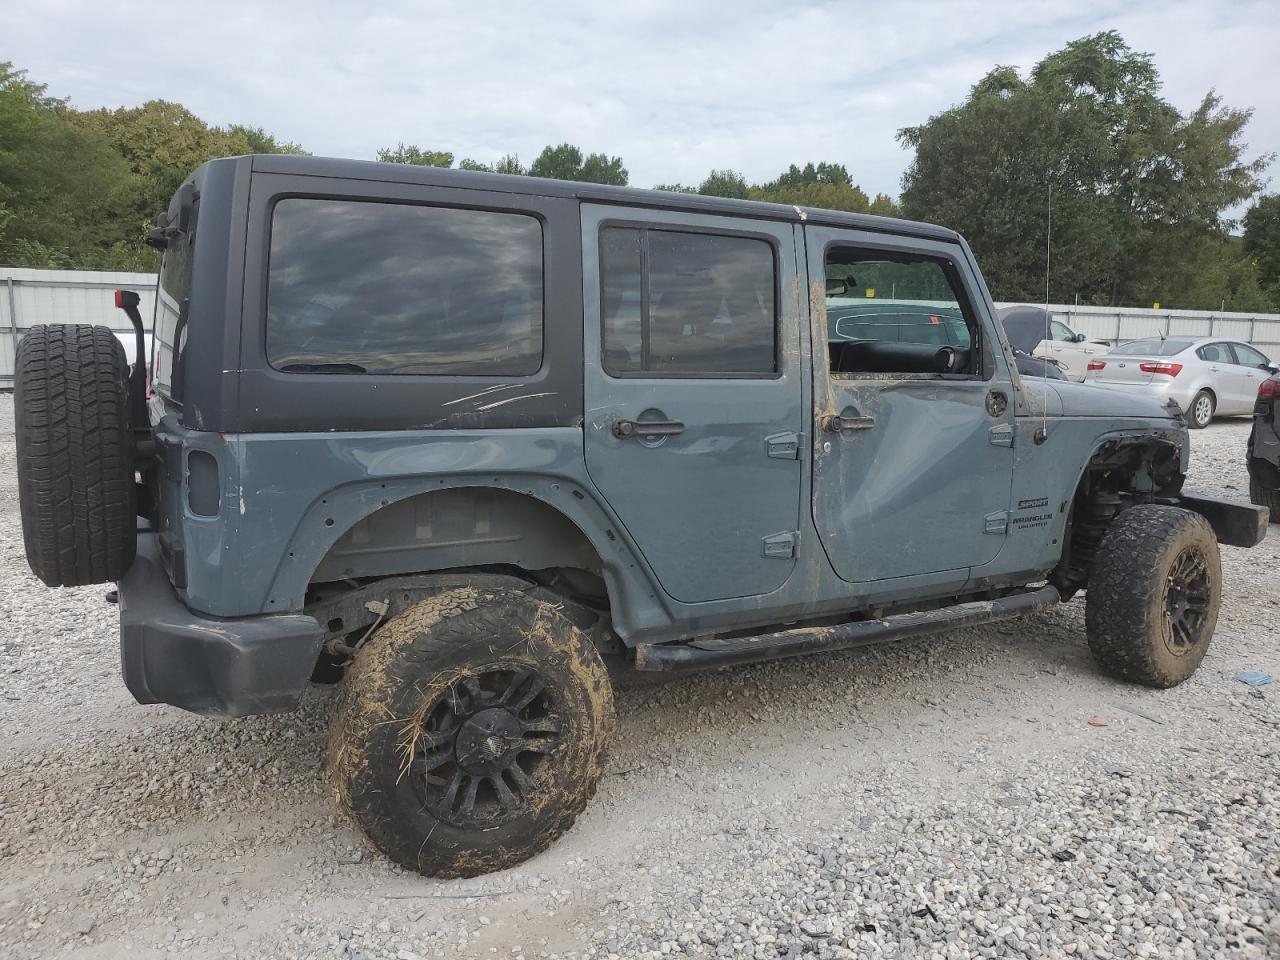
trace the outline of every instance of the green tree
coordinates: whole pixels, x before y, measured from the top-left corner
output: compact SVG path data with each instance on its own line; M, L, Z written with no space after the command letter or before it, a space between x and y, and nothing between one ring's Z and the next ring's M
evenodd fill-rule
M1196 269L1195 252L1204 250L1204 241L1225 236L1228 225L1222 212L1256 192L1269 157L1246 160L1240 138L1251 111L1228 108L1212 92L1187 116L1159 97L1159 77L1150 54L1134 53L1114 30L1077 40L1042 60L1024 80L1013 67L998 66L974 86L965 102L899 133L899 139L915 153L903 179L902 207L907 216L947 224L966 234L998 299L1041 299L1045 292L1045 245L1052 197L1050 297L1096 303L1171 302L1168 293Z
M527 171L522 166L517 155L512 154L506 154L492 165L466 158L460 161L458 165L458 169L514 175L526 175Z
M44 86L28 80L25 72L0 62L0 262L23 266L60 268L153 265L154 259L141 243L143 223L136 219L135 182L126 163L111 147L65 119L66 102L49 96Z
M529 167L528 174L532 176L554 179L591 182L623 186L627 185L628 175L620 157L609 157L600 153L593 153L584 157L580 149L568 143L564 143L557 146L547 146Z
M495 173L511 175L529 175L529 171L524 168L516 154L506 154L494 164L492 169Z
M1260 197L1244 216L1243 252L1256 260L1259 283L1271 293L1271 297L1280 308L1280 193Z
M275 136L268 133L262 128L242 125L231 125L228 129L229 134L242 136L248 143L252 152L256 154L283 154L309 156L309 152L296 143L278 140Z
M729 198L744 199L748 198L750 189L744 177L740 174L730 169L712 170L708 176L699 186L696 192L705 195Z
M452 167L454 159L454 153L447 151L425 150L415 145L407 145L399 142L395 148L383 148L376 151L377 160L383 162L446 168Z
M870 201L865 192L855 185L844 165L825 163L807 163L803 169L793 164L775 180L751 188L749 195L754 199L797 206L812 207L862 213L870 212Z

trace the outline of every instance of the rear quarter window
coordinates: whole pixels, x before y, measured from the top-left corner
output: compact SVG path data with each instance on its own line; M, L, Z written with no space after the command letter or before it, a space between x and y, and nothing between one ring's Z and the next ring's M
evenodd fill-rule
M194 226L190 231L171 242L164 252L160 272L153 324L153 343L152 388L175 401L181 401L181 372L187 339L187 323L194 262Z
M523 376L538 372L543 354L543 242L541 221L529 215L459 208L320 198L286 198L277 202L272 212L266 326L266 355L273 368L284 372L337 374Z

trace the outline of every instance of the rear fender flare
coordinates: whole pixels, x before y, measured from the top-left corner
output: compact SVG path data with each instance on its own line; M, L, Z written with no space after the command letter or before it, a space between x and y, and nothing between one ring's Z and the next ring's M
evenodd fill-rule
M310 505L301 518L277 567L263 613L298 612L303 609L307 588L321 562L340 539L356 524L396 502L438 491L471 489L508 491L551 507L582 534L598 554L611 605L615 630L624 638L635 630L667 625L674 619L653 572L626 531L589 486L561 477L509 475L480 481L474 476L438 476L361 481L332 489Z

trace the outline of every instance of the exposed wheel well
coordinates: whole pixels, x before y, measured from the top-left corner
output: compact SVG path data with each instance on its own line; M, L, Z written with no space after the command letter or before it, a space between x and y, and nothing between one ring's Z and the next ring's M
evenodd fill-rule
M1105 442L1092 456L1081 477L1072 500L1062 556L1050 579L1066 599L1086 586L1096 553L1112 521L1124 510L1139 503L1174 502L1185 478L1181 470L1181 452L1177 443L1169 439L1147 436L1115 439Z
M348 529L321 559L307 589L304 611L321 622L328 632L314 679L332 682L376 628L406 608L443 589L467 585L486 584L522 590L556 602L581 629L589 632L603 656L611 658L625 649L611 628L609 594L599 553L579 527L557 509L532 496L512 490L486 487L461 487L426 492L383 506Z

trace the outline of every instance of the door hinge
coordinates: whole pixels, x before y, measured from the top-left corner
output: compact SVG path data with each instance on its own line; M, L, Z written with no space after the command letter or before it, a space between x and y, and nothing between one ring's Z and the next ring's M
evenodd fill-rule
M1005 423L1001 423L991 427L989 431L990 443L997 446L1012 447L1014 440L1014 433L1012 425Z
M989 534L1001 535L1007 533L1008 523L1008 511L1001 511L989 514L984 517L984 533Z
M802 439L802 435L792 432L786 432L765 437L767 457L788 460L800 460L800 451Z
M788 531L764 537L762 541L762 556L766 558L794 558L799 536L798 531Z

